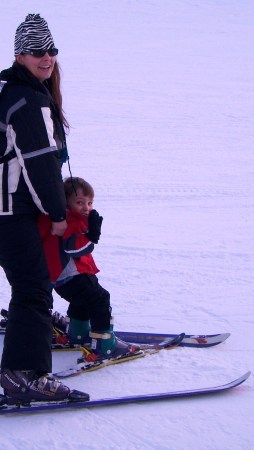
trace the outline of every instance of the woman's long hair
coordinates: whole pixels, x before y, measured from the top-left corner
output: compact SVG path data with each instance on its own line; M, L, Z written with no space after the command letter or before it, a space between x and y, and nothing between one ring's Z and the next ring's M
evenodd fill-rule
M51 76L47 81L47 85L51 94L51 95L59 110L60 118L65 128L65 129L69 130L70 126L65 116L62 106L62 96L60 87L61 81L61 70L58 62L56 60L55 63L53 71Z

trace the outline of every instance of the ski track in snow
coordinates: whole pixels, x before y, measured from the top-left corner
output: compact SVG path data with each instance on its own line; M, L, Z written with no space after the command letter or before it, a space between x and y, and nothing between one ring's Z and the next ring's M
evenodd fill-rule
M29 12L39 12L47 19L59 50L59 59L63 72L64 108L72 127L68 140L72 173L86 178L95 188L95 207L104 217L101 240L95 251L101 285L110 291L116 330L201 334L228 332L232 334L224 344L208 349L179 348L68 379L66 383L72 388L87 391L92 398L106 397L203 387L222 384L253 368L253 279L254 259L253 166L253 30L254 8L252 1L167 0L74 0L70 4L54 0L49 3L38 0L10 0L1 5L2 26L0 30L1 52L1 70L12 63L14 32L17 26ZM0 450L61 450L151 450L253 450L253 375L243 385L223 395L122 406L1 417L1 433ZM68 368L78 356L78 352L55 353L53 357L53 371ZM1 271L1 308L8 308L11 290ZM54 293L55 309L65 314L67 304ZM64 166L64 177L70 174Z

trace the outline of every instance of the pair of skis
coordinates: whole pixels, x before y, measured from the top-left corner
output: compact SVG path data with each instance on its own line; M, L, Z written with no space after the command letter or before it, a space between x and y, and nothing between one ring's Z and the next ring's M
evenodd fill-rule
M44 402L33 402L29 405L14 405L8 404L8 398L0 394L0 414L21 413L76 408L88 408L115 405L119 405L127 403L148 402L154 401L213 394L225 392L239 386L247 380L251 372L248 372L243 375L225 384L197 389L189 389L177 391L171 391L159 393L145 394L109 398L93 399L81 399L86 395L81 392L72 391L69 398L63 401L57 402L52 401ZM224 342L231 335L228 333L205 335L169 334L116 331L116 336L126 342L139 344L141 348L141 353L135 357L156 353L163 349L169 349L180 346L203 348L214 346ZM59 377L73 376L113 364L126 361L133 359L133 357L119 358L111 360L103 360L96 364L81 362L66 370L55 374ZM70 350L81 349L79 345L72 346L67 340L63 343L52 343L52 349L61 350ZM4 334L5 328L0 326L0 334ZM89 349L84 349L84 351L89 351ZM61 337L61 330L59 334Z

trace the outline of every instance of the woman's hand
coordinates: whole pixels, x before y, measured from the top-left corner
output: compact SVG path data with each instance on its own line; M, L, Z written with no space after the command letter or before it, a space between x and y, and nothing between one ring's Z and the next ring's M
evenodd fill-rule
M67 223L66 220L64 220L60 222L52 222L51 233L53 235L62 236L64 233L67 227Z

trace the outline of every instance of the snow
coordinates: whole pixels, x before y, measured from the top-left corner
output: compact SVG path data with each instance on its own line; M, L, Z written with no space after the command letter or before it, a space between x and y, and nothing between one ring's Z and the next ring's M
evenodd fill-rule
M208 349L181 348L65 380L70 387L86 391L95 398L194 388L226 383L253 368L253 268L254 217L253 208L253 75L254 5L251 0L74 0L66 4L59 0L10 0L1 4L1 70L12 63L14 31L29 12L38 12L47 19L55 40L63 73L64 108L72 127L68 140L72 173L83 177L93 184L96 192L95 207L104 217L102 238L93 255L101 270L100 283L110 291L116 329L171 333L209 333L230 332L231 336L224 344ZM245 384L224 395L95 409L10 416L1 416L1 449L12 450L72 449L125 450L252 450L254 437L253 380L252 375ZM53 371L66 368L77 358L78 352L53 353ZM10 289L1 271L1 307L8 308ZM55 310L66 313L66 303L55 294Z

